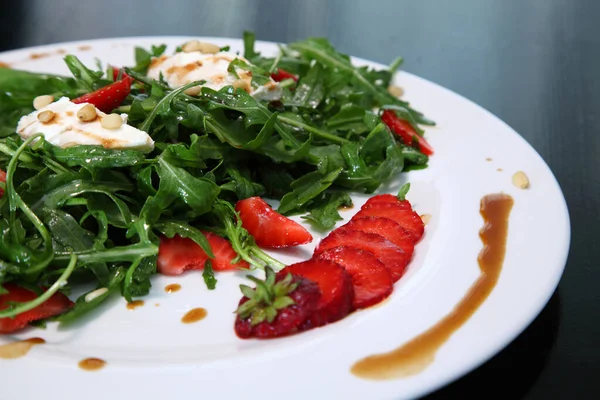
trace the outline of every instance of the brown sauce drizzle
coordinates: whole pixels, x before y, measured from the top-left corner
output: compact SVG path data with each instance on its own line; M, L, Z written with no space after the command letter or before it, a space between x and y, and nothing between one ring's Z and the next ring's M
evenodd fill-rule
M507 194L491 194L483 197L481 201L480 212L485 222L483 227L480 231L480 237L484 245L478 256L481 275L451 312L433 326L408 342L390 352L369 356L358 361L352 366L351 371L354 375L365 379L378 380L387 380L400 378L416 374L422 371L434 361L436 352L474 313L481 305L495 287L501 271L505 255L509 216L515 201Z
M197 322L203 319L207 316L207 310L203 308L194 308L189 311L182 317L181 322L187 324L189 324Z
M33 346L46 343L44 339L36 337L34 338L27 339L20 341L14 342L3 345L0 345L0 359L14 359L22 357L28 354Z
M107 363L103 360L96 358L86 358L78 363L79 368L80 368L87 371L96 371L101 369L105 367Z
M127 303L127 307L129 310L133 310L144 305L145 304L143 300L135 300L135 301Z
M3 62L0 61L0 68L11 68L10 64Z
M179 284L170 284L166 286L165 286L164 290L168 293L173 293L178 291L181 289L181 285Z

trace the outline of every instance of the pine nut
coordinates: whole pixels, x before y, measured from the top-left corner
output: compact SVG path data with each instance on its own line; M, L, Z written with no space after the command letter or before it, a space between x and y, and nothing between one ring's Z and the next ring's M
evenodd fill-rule
M220 47L214 44L209 43L201 42L197 40L192 40L192 41L185 43L181 49L185 52L194 52L198 51L202 53L209 54L215 54L220 51Z
M96 107L92 104L87 104L85 105L77 111L77 118L82 122L89 122L95 120L97 116Z
M55 113L54 112L50 110L46 110L39 113L38 113L37 117L40 122L44 123L48 123L54 119L55 115Z
M40 95L42 96L37 96L33 101L33 105L34 109L39 110L54 102L54 97L50 95Z
M240 88L244 90L248 93L250 93L251 89L250 81L241 79L238 79L233 82L233 87L236 89Z
M122 117L118 114L113 113L111 114L105 115L101 120L101 126L106 129L113 130L119 129L122 125L123 121Z
M108 288L104 287L95 290L87 294L84 299L85 299L86 302L90 302L96 298L108 292Z
M400 87L394 85L390 85L387 90L392 96L396 97L400 97L404 94L404 90Z
M526 174L522 171L517 171L512 177L512 183L517 187L523 189L529 188L530 184L529 179Z

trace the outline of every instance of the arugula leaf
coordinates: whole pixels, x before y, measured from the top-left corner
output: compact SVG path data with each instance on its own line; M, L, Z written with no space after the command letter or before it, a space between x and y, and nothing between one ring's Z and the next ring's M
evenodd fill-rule
M282 199L278 208L278 212L282 214L287 214L295 210L300 210L306 203L314 198L331 186L335 180L343 170L340 168L325 175L323 175L318 171L311 172L299 178L291 183L292 192L287 193Z
M125 276L125 272L124 268L120 267L114 270L108 280L106 286L100 286L80 296L76 301L74 306L66 313L56 318L57 321L60 322L61 327L68 326L81 317L96 308L113 294L118 291ZM89 302L87 299L89 294L98 290L99 295L93 296Z
M311 204L309 214L301 217L311 222L317 229L324 231L329 231L335 226L336 222L342 219L338 211L341 207L349 207L353 204L350 196L344 192L325 192L318 201L317 199Z
M183 201L189 208L188 217L196 217L211 211L213 203L217 197L220 191L219 187L212 181L205 178L196 178L184 169L175 166L170 163L163 157L159 157L158 162L158 174L160 178L159 188L156 194L148 199L145 203L139 215L151 225L158 221L159 217L177 200Z
M207 238L200 230L184 222L178 221L163 221L154 225L153 228L159 230L164 235L170 239L176 235L186 238L189 238L199 245L210 258L215 258Z
M45 142L44 145L44 151L59 162L64 163L69 167L78 166L82 166L88 168L117 168L133 166L145 159L144 153L136 150L127 150L107 149L101 146L91 145L78 145L64 149Z
M209 260L207 260L204 265L204 266L202 274L204 281L206 285L209 290L213 290L216 288L217 280L215 277L214 272L212 266L212 262Z
M166 45L164 44L158 46L152 46L150 52L140 47L135 47L135 56L136 66L132 69L139 73L145 74L150 64L153 57L159 57L163 54L166 49Z

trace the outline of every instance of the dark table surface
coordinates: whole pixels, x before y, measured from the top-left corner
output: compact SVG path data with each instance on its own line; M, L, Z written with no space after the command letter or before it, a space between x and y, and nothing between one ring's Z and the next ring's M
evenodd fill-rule
M552 399L583 399L600 398L600 302L598 286L600 282L600 217L600 0L420 0L326 0L302 1L271 0L171 1L147 1L22 0L4 3L0 17L0 51L57 42L96 38L142 35L193 35L240 37L244 29L255 31L259 39L286 42L313 36L327 36L342 52L388 64L397 54L405 57L404 69L448 88L478 103L505 121L524 137L543 157L557 177L568 202L572 227L572 244L567 266L558 288L542 313L512 344L480 368L447 387L429 396L428 400L453 398Z

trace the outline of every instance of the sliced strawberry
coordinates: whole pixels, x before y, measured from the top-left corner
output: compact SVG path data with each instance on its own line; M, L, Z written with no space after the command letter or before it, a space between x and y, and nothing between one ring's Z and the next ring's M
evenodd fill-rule
M402 249L410 261L414 250L414 242L409 232L403 228L396 222L388 218L380 217L360 217L358 218L354 218L349 222L343 226L343 229L354 230L381 235Z
M354 294L351 277L343 267L333 262L314 258L309 260L291 265L283 269L279 274L285 274L289 273L302 276L317 283L321 291L321 297L316 310L305 322L300 329L304 330L317 327L340 320L352 311L353 296Z
M190 239L176 235L172 238L161 237L157 262L158 272L165 275L179 275L187 270L202 270L209 257L199 245ZM217 271L232 270L238 268L249 268L248 262L243 261L233 264L230 262L238 255L227 240L213 233L207 232L203 232L209 242L215 258L211 260L213 270Z
M312 236L303 226L273 210L264 200L259 197L253 197L238 201L235 208L239 213L242 225L254 238L258 247L274 248L289 247L308 243L312 241Z
M411 203L407 200L400 200L397 196L390 194L381 194L370 197L366 202L361 208L362 209L368 208L373 205L382 203L391 204L397 204L401 206L406 209L412 209Z
M122 79L97 90L79 97L72 100L72 102L77 104L82 103L89 103L94 105L101 111L107 113L120 106L130 93L133 80L130 76L126 75Z
M46 301L37 307L18 315L13 318L0 318L0 334L12 333L18 331L27 327L31 322L62 314L74 305L65 295L57 292ZM32 291L18 286L12 283L7 283L2 285L10 293L0 295L0 311L9 307L12 302L19 303L31 301L38 297L36 293Z
M220 236L210 232L203 232L205 235L210 245L215 258L211 259L213 271L223 271L239 269L249 269L250 265L245 261L241 260L234 264L231 263L238 255L233 248L228 240Z
M402 249L381 235L359 231L354 231L342 228L338 228L330 233L327 237L322 240L315 251L315 256L320 254L329 249L342 246L347 246L367 251L371 253L388 268L395 283L403 274L406 266L410 260Z
M271 73L271 77L274 81L279 82L280 82L286 79L292 79L297 82L299 78L295 75L283 69L279 68L278 68L276 72Z
M327 250L320 254L317 258L332 261L344 267L351 276L354 293L353 308L358 309L365 308L378 303L389 296L393 290L393 279L388 269L372 253L362 250L346 246L342 246Z
M398 223L403 228L408 231L415 243L419 241L423 235L424 231L424 223L417 213L400 205L389 203L380 203L378 204L373 204L369 207L361 210L352 218L355 219L371 216L374 217L383 217L391 219Z
M121 75L121 79L123 79L129 77L129 76L125 71L125 70L114 66L110 66L112 67L113 75L113 81L115 81L119 80L119 74Z
M275 295L273 301L268 304L264 304L266 296L256 296L256 300L244 296L240 301L234 328L237 335L241 338L257 337L262 338L270 338L283 336L296 333L301 325L314 313L321 297L321 293L318 285L312 281L297 275L289 275L287 287L294 284L288 292L280 287L272 291ZM282 295L290 298L294 302L277 310L277 301L281 302ZM277 313L273 321L268 321L266 308L272 307ZM262 321L253 325L252 321L255 310L262 314ZM286 275L281 274L277 276L275 285L280 285L286 280ZM254 302L246 313L242 313L244 305L248 306L249 300ZM253 294L259 290L258 285ZM276 293L280 294L278 300ZM257 299L262 297L258 303Z
M1 169L0 170L0 182L6 182L6 172ZM0 188L0 196L1 198L4 193L4 190Z

